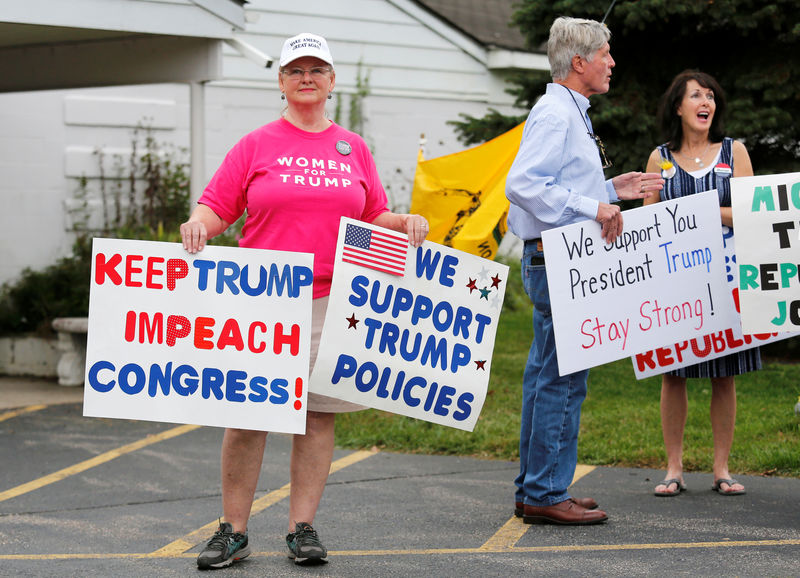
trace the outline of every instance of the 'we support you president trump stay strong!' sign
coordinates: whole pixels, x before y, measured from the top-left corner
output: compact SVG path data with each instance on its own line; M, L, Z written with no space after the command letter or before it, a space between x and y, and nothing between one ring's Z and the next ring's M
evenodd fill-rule
M606 244L600 234L600 225L592 220L546 231L542 234L560 374L564 375L658 347L723 329L735 321L731 316L734 304L725 279L719 203L716 190L680 199L665 201L624 212L624 231L613 244Z
M473 430L486 396L496 332L508 276L507 266L430 242L417 248L409 247L406 235L343 217L340 226L331 293L318 355L311 378L310 388L313 392L383 410L469 431Z
M110 239L94 239L83 415L207 425L304 434L310 345L313 254L209 246L195 255L188 254L180 244Z

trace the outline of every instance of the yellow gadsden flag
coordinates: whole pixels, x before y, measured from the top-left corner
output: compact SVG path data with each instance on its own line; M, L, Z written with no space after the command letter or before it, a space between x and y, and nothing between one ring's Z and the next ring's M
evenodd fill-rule
M497 249L507 229L506 220L509 204L505 194L506 176L517 153L522 136L523 124L479 146L457 153L427 160L419 153L412 194L411 212L423 215L429 222L431 229L426 239L489 259L496 257Z

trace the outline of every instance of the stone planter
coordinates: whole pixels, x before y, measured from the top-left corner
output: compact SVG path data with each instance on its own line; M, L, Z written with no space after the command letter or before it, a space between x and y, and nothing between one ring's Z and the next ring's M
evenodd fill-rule
M60 386L83 386L85 370L88 318L57 318L52 323L53 329L57 332L58 338L45 338L29 335L0 337L0 374L12 376L57 377Z
M62 353L57 365L58 383L63 386L80 386L84 385L88 323L88 318L82 317L55 318L52 323L52 327L58 334L58 348Z
M46 338L30 335L0 337L0 374L12 376L53 377L57 376L57 367L60 354L55 337Z

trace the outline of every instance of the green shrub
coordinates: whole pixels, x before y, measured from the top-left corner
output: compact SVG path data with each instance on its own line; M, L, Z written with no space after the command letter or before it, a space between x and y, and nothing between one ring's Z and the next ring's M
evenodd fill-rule
M50 331L50 323L55 317L70 316L86 316L88 312L89 282L91 265L91 244L86 237L80 236L74 245L72 254L39 271L25 269L16 282L4 285L0 298L0 334L13 334L31 332L46 334Z

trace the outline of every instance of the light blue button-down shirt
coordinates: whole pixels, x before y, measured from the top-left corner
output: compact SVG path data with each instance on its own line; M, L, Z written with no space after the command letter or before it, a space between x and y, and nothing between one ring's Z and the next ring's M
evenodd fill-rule
M509 171L506 182L506 195L511 204L508 216L509 229L523 240L538 238L544 230L596 218L599 202L609 203L619 200L611 180L605 180L597 145L586 129L591 126L587 112L590 105L588 98L559 84L549 83L545 93L533 107L526 122L518 153Z

